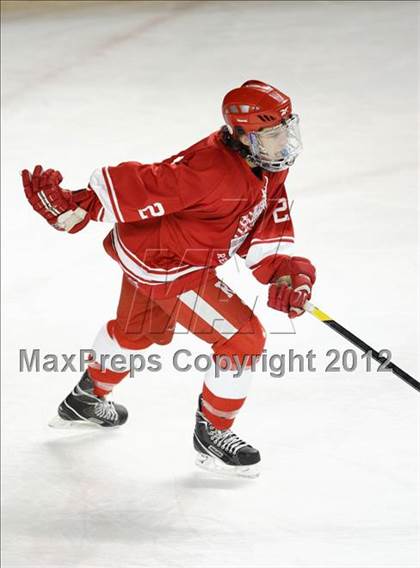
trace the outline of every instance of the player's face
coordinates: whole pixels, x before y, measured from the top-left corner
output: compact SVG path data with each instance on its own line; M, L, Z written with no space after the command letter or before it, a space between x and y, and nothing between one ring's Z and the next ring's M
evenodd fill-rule
M299 119L297 115L292 115L289 119L284 121L274 127L262 129L256 132L252 132L242 135L240 139L243 143L250 147L254 161L259 165L268 170L275 171L280 171L292 165L302 147L299 128Z
M267 159L272 160L280 159L282 157L282 153L287 146L288 142L288 138L287 129L288 128L281 124L272 128L267 128L252 134L251 141L254 136L261 154Z

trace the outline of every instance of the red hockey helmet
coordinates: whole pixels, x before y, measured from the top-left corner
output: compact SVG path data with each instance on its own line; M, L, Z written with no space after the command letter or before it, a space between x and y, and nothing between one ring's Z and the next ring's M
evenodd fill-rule
M223 114L226 124L232 128L239 127L248 133L257 131L263 128L272 127L277 125L291 116L292 110L291 101L289 97L277 89L261 81L255 80L248 80L241 87L234 89L227 93L223 100L222 107Z
M241 87L229 92L224 98L222 106L224 118L234 137L239 134L234 130L241 128L247 140L242 143L250 147L248 157L255 165L274 173L288 168L292 165L302 149L298 115L292 113L291 101L289 97L275 88L263 82L255 80L246 81Z

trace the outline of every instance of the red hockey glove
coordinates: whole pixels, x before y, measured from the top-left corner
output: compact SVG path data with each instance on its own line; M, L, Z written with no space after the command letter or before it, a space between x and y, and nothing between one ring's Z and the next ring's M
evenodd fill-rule
M72 196L72 192L62 189L59 185L63 179L60 172L50 169L43 171L42 166L37 165L31 175L28 170L22 170L22 179L26 197L36 212L46 219L57 230L75 233L85 227L89 220L89 216L86 211L77 206L74 202Z
M311 298L312 287L316 279L316 273L315 268L308 259L300 257L285 257L285 261L281 263L280 270L277 274L277 281L269 285L268 306L274 309L288 313L289 318L294 318L304 314L304 303Z

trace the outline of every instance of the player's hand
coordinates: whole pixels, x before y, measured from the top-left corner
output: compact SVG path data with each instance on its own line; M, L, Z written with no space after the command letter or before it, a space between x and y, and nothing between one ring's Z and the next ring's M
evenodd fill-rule
M73 201L72 192L61 188L60 184L63 179L60 172L52 169L49 169L44 172L42 166L37 165L32 174L26 169L22 171L22 180L26 197L34 209L39 214L58 230L73 233L77 232L83 228L89 221L89 216L86 211L77 206Z
M289 257L288 261L282 264L281 273L277 275L276 281L269 286L268 301L268 306L274 309L287 313L290 318L298 317L304 313L304 305L311 297L312 288L316 278L316 269L308 259L301 257Z

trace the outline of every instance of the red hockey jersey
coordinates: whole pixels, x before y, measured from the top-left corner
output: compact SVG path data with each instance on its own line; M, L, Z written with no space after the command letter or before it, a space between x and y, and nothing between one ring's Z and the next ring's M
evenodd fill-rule
M213 270L237 253L246 259L246 264L261 282L268 283L275 277L279 257L294 240L293 228L284 184L288 171L274 173L263 171L260 179L240 155L226 146L216 132L184 151L159 163L144 165L133 161L95 170L89 182L89 212L94 220L113 222L114 228L105 240L105 248L119 263L126 274L142 288L154 287L155 298L178 294L197 285L203 275L203 270Z

